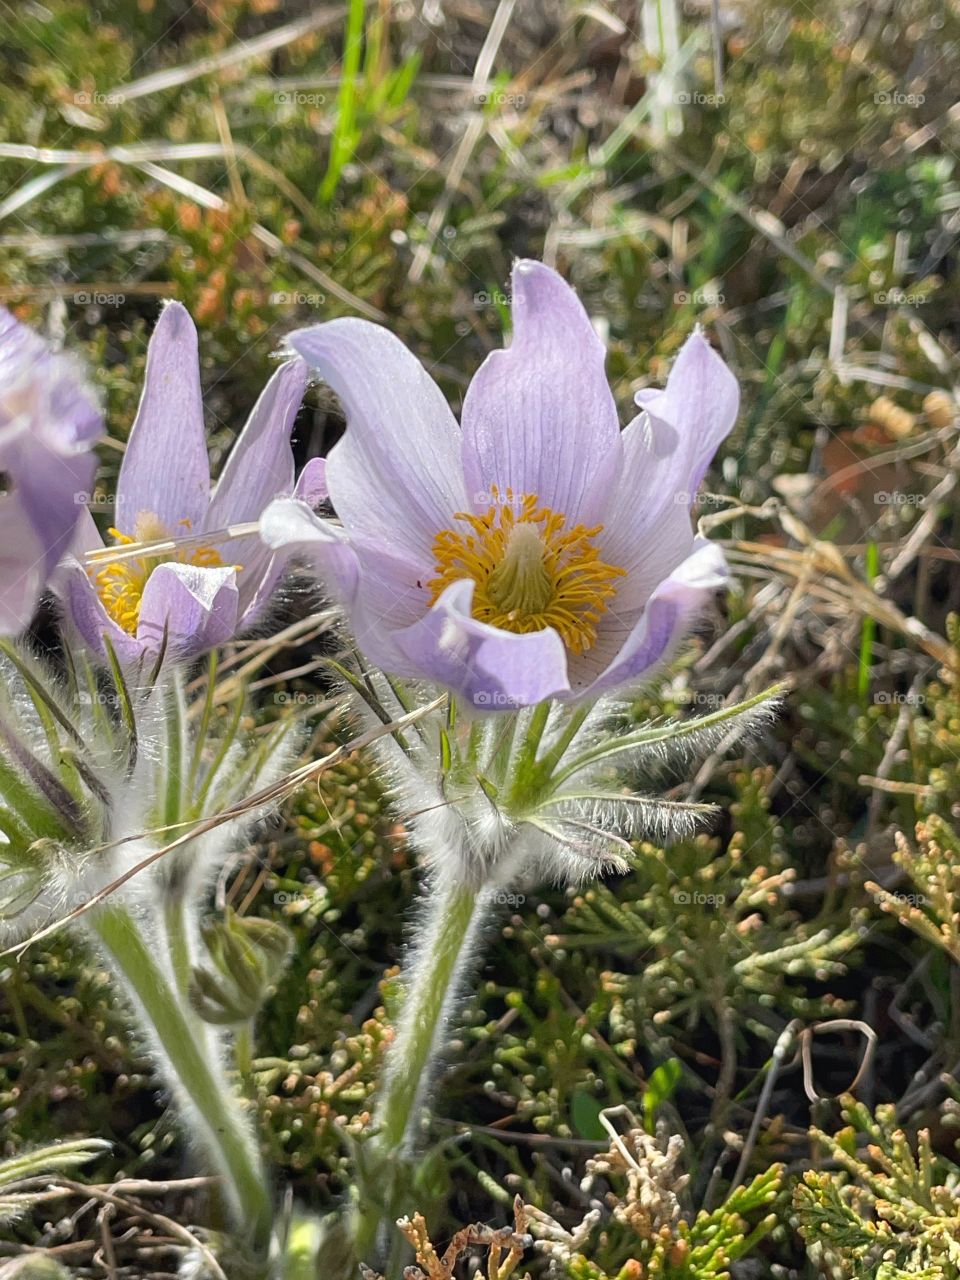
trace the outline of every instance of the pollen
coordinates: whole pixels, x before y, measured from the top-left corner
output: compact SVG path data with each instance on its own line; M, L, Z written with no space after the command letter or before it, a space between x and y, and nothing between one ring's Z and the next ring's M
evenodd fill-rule
M566 517L542 504L536 495L527 494L516 500L509 489L503 502L494 488L491 505L484 514L457 513L455 517L462 527L442 530L434 540L435 576L427 583L433 603L450 584L468 578L475 583L472 612L475 619L515 633L530 633L553 627L575 655L588 651L596 641L597 625L616 591L614 582L625 570L602 561L595 541L604 526L567 525Z
M108 614L122 629L132 635L136 634L144 590L153 570L163 563L181 563L204 567L220 567L223 563L221 556L212 546L188 546L174 553L140 557L131 557L109 562L102 568L90 567L88 573ZM116 545L127 546L164 540L172 535L153 513L143 512L137 516L134 535L125 534L114 528L108 530ZM180 524L189 529L190 522L186 520Z

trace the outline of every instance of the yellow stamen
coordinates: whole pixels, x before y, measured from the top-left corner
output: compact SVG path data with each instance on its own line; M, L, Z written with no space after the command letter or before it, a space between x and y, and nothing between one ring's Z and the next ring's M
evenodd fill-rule
M517 503L509 490L503 503L495 489L492 504L484 514L457 513L455 518L468 527L442 530L433 541L437 575L428 582L432 604L451 583L467 578L475 583L472 613L477 620L521 634L553 627L573 654L588 651L596 641L596 625L616 589L611 583L625 571L602 561L593 540L602 532L603 525L566 527L566 517L541 504L535 494L523 495Z
M223 563L220 555L212 546L200 545L181 549L174 553L110 561L104 568L89 567L87 571L108 614L124 630L132 635L136 634L144 589L153 570L161 564L175 562L205 567L220 567ZM154 513L144 512L137 516L134 535L125 534L112 527L108 531L116 544L125 545L160 541L171 536ZM189 529L191 521L185 520L180 523Z

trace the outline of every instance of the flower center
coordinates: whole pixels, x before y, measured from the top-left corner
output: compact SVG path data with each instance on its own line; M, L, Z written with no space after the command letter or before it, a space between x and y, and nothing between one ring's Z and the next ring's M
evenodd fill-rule
M602 532L603 525L566 527L566 517L541 504L535 494L523 495L516 503L509 489L504 503L494 488L491 505L484 514L457 513L455 518L467 527L442 530L433 541L437 575L428 582L432 604L449 585L466 577L475 583L472 614L478 620L519 634L554 628L572 652L579 654L591 649L596 639L596 625L616 589L611 583L625 571L602 561L593 540Z
M151 573L162 563L175 562L205 567L220 567L223 563L221 556L213 547L201 545L181 549L176 552L111 561L102 568L90 567L88 573L107 612L115 623L131 635L136 635L143 594ZM133 536L124 534L113 528L108 531L116 544L123 545L160 541L170 538L168 530L152 512L141 512L136 519ZM188 529L191 521L185 520L180 523Z

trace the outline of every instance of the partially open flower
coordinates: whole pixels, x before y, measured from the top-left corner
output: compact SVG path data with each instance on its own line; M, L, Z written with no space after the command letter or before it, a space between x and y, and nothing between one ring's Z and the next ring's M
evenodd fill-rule
M0 307L0 633L16 633L28 625L41 589L68 548L97 464L91 447L102 431L102 419L94 397L71 357L52 352L42 339Z
M270 500L293 493L309 502L322 495L323 462L308 464L295 488L290 436L308 379L307 366L298 358L279 366L259 398L212 491L205 438L196 328L183 306L173 302L163 310L149 344L144 389L119 476L111 537L118 548L182 538L174 550L81 562L86 554L103 550L104 544L88 510L82 514L73 558L60 584L75 626L88 645L103 654L106 636L123 663L164 650L182 659L226 641L254 621L267 604L283 567L283 557L272 554L255 535L231 540L222 537L225 527L256 520Z
M357 318L339 319L293 333L289 343L336 391L345 406L349 430L327 459L327 483L340 524L320 520L301 503L279 502L268 509L260 526L268 545L310 552L347 609L358 645L371 661L394 675L435 680L483 710L513 709L552 698L591 697L640 677L667 655L728 576L722 551L693 533L689 506L711 458L735 421L740 397L734 377L698 331L681 349L664 391L638 395L642 411L622 433L604 370L604 349L575 293L554 271L535 261L520 261L513 272L511 344L487 357L467 391L459 428L439 389L413 355L389 331Z

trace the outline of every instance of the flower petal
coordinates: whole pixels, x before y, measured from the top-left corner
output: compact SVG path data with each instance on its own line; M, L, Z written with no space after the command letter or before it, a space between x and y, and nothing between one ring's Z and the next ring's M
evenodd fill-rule
M267 507L260 519L260 536L269 548L287 558L298 555L308 558L344 604L349 604L356 594L358 571L356 554L348 543L343 530L328 520L321 519L303 501L292 499L277 499Z
M185 520L199 530L209 502L210 479L204 429L197 332L183 305L173 301L162 311L148 346L144 388L119 475L115 527L132 536L140 512L154 514L170 533L177 533Z
M451 688L479 711L511 710L569 693L564 643L552 628L523 635L494 628L471 617L474 583L466 580L451 584L421 620L409 627L393 633L390 639L407 664L395 674L424 677Z
M58 570L57 588L60 598L65 602L67 617L85 644L94 652L106 659L107 652L103 636L107 636L121 664L126 667L134 665L143 655L144 647L136 638L118 626L106 611L95 588L83 566L71 555Z
M13 494L0 495L0 634L14 634L26 628L32 617L44 579L45 549L21 503Z
M651 497L687 493L691 502L716 451L734 426L739 408L739 388L735 377L720 356L715 353L701 331L695 331L681 349L670 372L665 389L638 392L635 401L649 413L650 462L643 496Z
M426 562L432 563L432 544L437 533L450 525L452 515L467 506L460 461L460 432L441 391L414 355L387 329L349 316L289 334L289 343L320 375L342 400L348 424L346 434L328 455L326 473L331 501L349 534L389 539L413 551Z
M305 361L293 359L280 366L268 381L239 436L231 449L211 497L205 524L206 529L219 529L228 525L257 519L269 502L276 498L289 496L294 486L294 464L291 442L292 429L310 376Z
M506 350L491 352L471 382L463 407L463 466L474 509L487 507L492 487L519 495L531 493L572 522L594 522L606 488L620 469L619 419L604 369L605 350L575 292L557 273L540 263L522 260L515 265L512 278L512 339Z
M310 506L314 508L329 499L329 491L326 476L326 460L322 458L314 458L307 461L298 477L292 495Z
M727 584L729 575L722 549L716 544L703 539L695 539L693 552L656 587L619 650L603 671L579 696L593 697L606 690L639 679L667 656L688 631L697 617L710 602L715 592Z
M166 647L171 656L185 657L227 642L235 635L238 627L238 593L235 569L226 567L212 568L176 563L159 565L151 574L143 591L137 631L137 640L153 652L159 652L166 633Z

